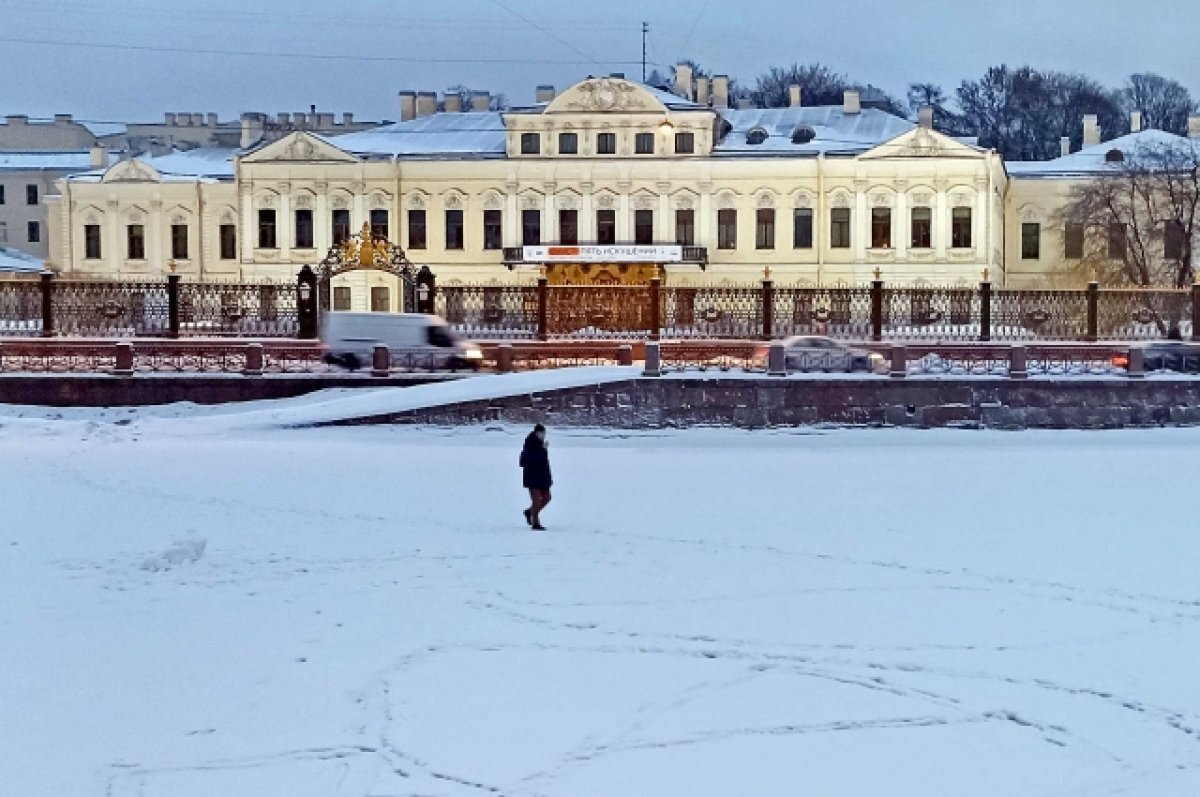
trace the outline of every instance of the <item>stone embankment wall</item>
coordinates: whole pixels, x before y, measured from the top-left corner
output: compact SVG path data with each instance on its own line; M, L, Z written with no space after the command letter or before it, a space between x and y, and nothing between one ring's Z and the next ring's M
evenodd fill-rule
M522 424L540 422L562 426L599 426L632 429L714 425L753 428L823 424L917 427L1022 428L1110 428L1169 425L1200 425L1200 379L1116 380L1073 377L1030 381L999 379L838 379L650 378L462 403L347 421L343 423L421 423L451 425L498 421Z

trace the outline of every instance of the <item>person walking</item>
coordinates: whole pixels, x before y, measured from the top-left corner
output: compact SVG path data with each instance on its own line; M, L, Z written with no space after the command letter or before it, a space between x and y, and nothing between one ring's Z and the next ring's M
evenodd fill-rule
M540 511L550 503L552 480L547 448L545 427L538 423L525 439L519 462L523 472L523 486L529 490L532 505L523 512L526 521L534 530L545 531L540 520Z

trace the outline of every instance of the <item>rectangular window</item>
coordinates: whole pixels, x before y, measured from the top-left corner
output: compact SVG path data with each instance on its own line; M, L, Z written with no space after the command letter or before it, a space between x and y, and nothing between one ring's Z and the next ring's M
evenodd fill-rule
M0 243L7 243L8 239L7 228L7 222L0 222Z
M1036 260L1040 259L1040 246L1041 224L1033 222L1022 223L1021 230L1021 256L1023 260Z
M793 219L793 249L811 249L813 245L813 211L808 208L795 208Z
M2 185L0 185L0 205L4 205L6 201L5 196L5 187Z
M756 248L762 250L775 248L775 210L771 208L759 208L756 212Z
M339 245L349 239L351 232L350 210L346 209L338 209L332 211L331 218L332 239L333 245Z
M737 211L733 209L719 209L718 214L718 249L735 250L737 246Z
M26 186L26 199L27 205L38 205L38 194L39 196L38 186L34 184L30 184Z
M573 155L578 153L578 136L574 133L560 133L558 138L559 146L559 153L566 155Z
M1126 230L1126 226L1121 223L1111 223L1108 227L1108 258L1114 260L1124 260L1127 251Z
M410 209L407 216L408 220L408 248L414 250L426 248L426 216L424 210L416 209Z
M677 209L675 212L675 241L677 245L686 246L691 246L695 245L694 210L690 209Z
M171 224L171 255L172 259L185 260L189 259L189 253L188 228L186 224Z
M371 312L390 312L390 300L389 289L385 286L372 286L370 292Z
M1070 222L1066 224L1064 236L1064 257L1067 259L1081 259L1084 253L1085 233L1085 229L1083 224Z
M887 249L892 247L891 222L891 208L873 208L871 212L871 247L875 249Z
M830 247L836 249L847 249L851 247L851 210L847 208L835 208L831 210L830 223Z
M559 209L559 242L568 245L577 245L579 241L578 232L578 211L573 209Z
M927 249L932 247L932 210L927 207L914 207L911 212L911 229L910 246L915 249Z
M689 132L681 132L675 134L675 152L678 154L690 154L694 153L695 147L695 141L694 134Z
M133 260L140 260L145 259L145 237L144 226L140 224L131 224L127 226L127 258Z
M277 246L276 231L276 211L273 209L259 209L258 214L258 248L263 249L275 249Z
M301 249L310 249L314 247L314 218L312 209L296 209L294 223L294 235L295 247Z
M532 155L540 154L540 134L536 133L521 133L521 154Z
M351 308L351 291L350 287L340 286L333 288L333 310L338 311L349 311Z
M538 209L526 209L522 211L522 246L538 246L541 242L541 211Z
M953 207L952 214L952 234L951 247L958 249L969 249L973 247L973 212L971 207Z
M635 134L635 154L655 154L655 134L643 132Z
M32 221L27 223L27 238L29 243L38 243L41 239L40 226L39 222Z
M389 235L389 215L387 209L372 209L369 216L371 233L373 239L388 239Z
M616 134L612 133L599 133L597 136L597 154L606 155L611 155L616 154Z
M85 259L95 260L102 258L101 243L101 227L97 224L88 224L84 226Z
M502 248L503 244L502 216L500 210L484 210L484 250L498 250Z
M654 235L653 210L644 209L642 210L635 210L635 217L634 221L635 231L635 244L640 245L649 245L654 243Z
M237 245L236 224L221 224L219 227L219 237L220 259L225 260L231 260L236 259Z
M614 210L598 210L596 214L597 243L602 245L609 244L614 244L616 241L616 219Z
M1178 261L1183 258L1186 233L1183 223L1177 220L1169 220L1164 227L1164 257L1168 260Z
M447 209L445 213L445 249L450 250L461 250L465 248L464 222L462 209Z

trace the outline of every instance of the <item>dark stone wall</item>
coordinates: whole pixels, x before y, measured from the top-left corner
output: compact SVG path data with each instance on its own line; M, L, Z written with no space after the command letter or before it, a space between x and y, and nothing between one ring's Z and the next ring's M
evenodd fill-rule
M5 375L0 378L0 404L14 404L68 407L140 406L184 402L210 404L295 397L327 388L374 388L392 386L409 386L459 377L421 374L377 378L363 375L311 374L250 376L213 374L209 375L140 375L129 377L105 375Z
M643 379L456 404L344 422L351 424L388 423L419 423L451 425L497 421L525 424L540 422L562 426L599 426L634 429L712 425L752 428L822 424L883 426L995 428L1105 428L1200 424L1200 380L1116 380L1078 378L1022 380L937 379L858 380L764 379Z

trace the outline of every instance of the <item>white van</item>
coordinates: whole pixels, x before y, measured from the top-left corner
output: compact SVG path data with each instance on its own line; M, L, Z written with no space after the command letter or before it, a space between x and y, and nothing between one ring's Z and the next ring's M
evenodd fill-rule
M372 365L375 344L387 345L393 363L405 367L424 369L479 369L483 354L476 344L463 340L438 316L412 313L400 314L376 312L326 312L322 318L320 338L323 344L325 361L352 370Z

